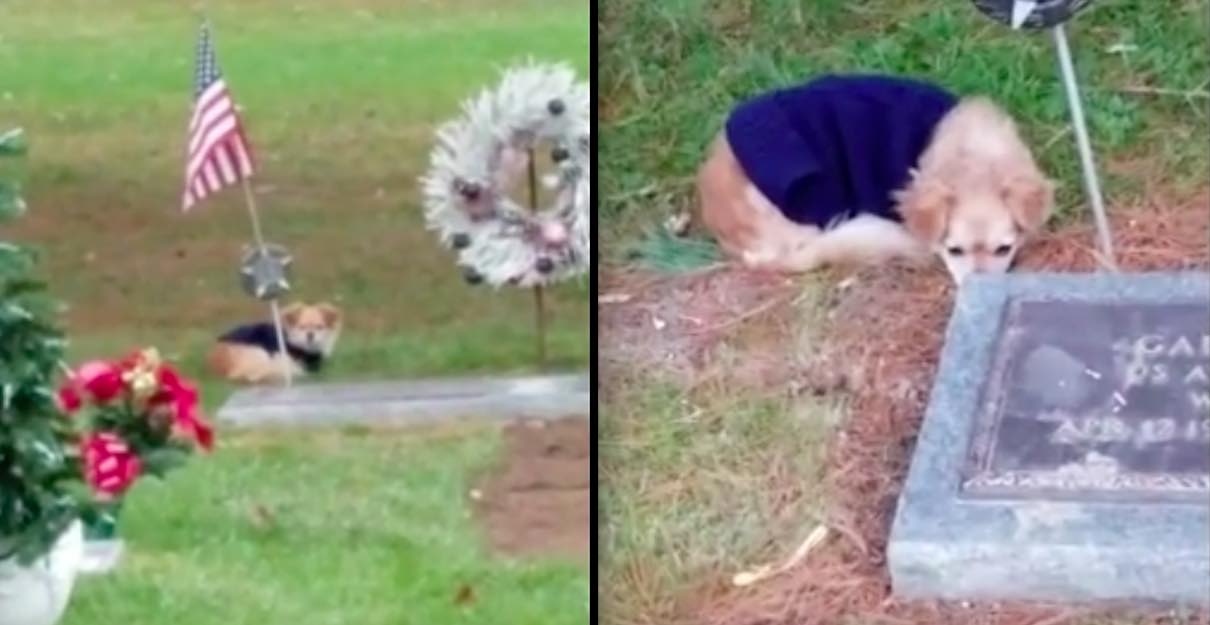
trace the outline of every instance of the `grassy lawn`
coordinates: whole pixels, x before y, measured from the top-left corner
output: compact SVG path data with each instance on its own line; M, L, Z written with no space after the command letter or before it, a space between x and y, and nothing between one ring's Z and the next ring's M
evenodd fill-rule
M967 2L889 0L881 2L766 0L748 2L603 0L599 3L600 69L600 234L604 273L632 269L639 249L647 266L674 267L709 261L711 250L682 244L671 252L655 233L668 215L691 205L694 169L732 106L741 99L825 72L883 72L929 78L957 92L991 94L1015 115L1048 172L1060 182L1060 222L1086 218L1077 156L1051 40L1044 34L1018 34L985 19ZM817 479L831 424L843 419L844 404L799 399L783 389L755 388L717 377L709 384L679 384L657 371L634 375L612 370L606 377L600 441L604 525L601 536L609 557L601 579L606 590L608 623L670 623L694 588L726 580L740 569L787 556L812 527L829 496ZM1068 28L1109 204L1126 206L1150 192L1179 197L1205 187L1210 158L1206 87L1210 61L1205 51L1210 7L1205 0L1103 0L1081 15ZM811 343L797 337L819 319L817 309L807 305L787 327L768 328L765 318L737 325L722 342L723 366L780 357L787 365L811 353ZM782 332L781 346L751 340L749 335ZM818 283L805 281L801 287L808 302L825 292Z
M675 612L676 591L703 581L702 573L733 574L762 562L784 557L784 540L803 539L808 526L823 518L823 491L811 483L821 475L824 444L831 432L830 422L839 407L832 401L786 397L782 394L736 393L734 387L724 382L689 391L668 383L627 381L622 391L606 400L598 441L601 460L599 499L606 523L600 530L601 549L607 563L602 576L602 614L606 623L659 623Z
M457 114L460 100L493 81L504 66L526 58L569 62L586 74L590 57L587 3L535 0L422 2L217 0L205 3L214 26L221 66L244 115L261 167L255 182L267 237L295 253L295 293L300 299L335 301L345 308L348 322L333 374L347 378L532 369L534 357L532 296L528 291L475 289L463 283L452 259L423 227L416 179L425 171L435 125ZM8 233L45 251L44 271L57 294L70 306L69 323L78 354L89 355L126 348L133 343L155 343L196 371L207 342L232 324L267 316L266 308L241 293L235 276L241 247L252 239L241 192L231 189L186 216L178 213L198 18L188 3L17 0L0 3L0 126L24 126L32 146L23 171L30 214ZM558 286L550 295L550 359L556 367L584 367L589 353L587 280Z
M345 332L328 378L381 378L520 371L534 368L532 293L469 287L423 223L417 179L426 169L435 126L458 113L461 100L496 80L500 69L526 59L569 62L586 76L589 65L589 5L575 0L326 1L214 0L204 3L215 30L219 62L243 114L260 167L254 185L268 240L286 245L295 255L294 295L307 301L332 300L346 310ZM122 513L121 530L131 548L119 574L83 581L70 608L67 625L121 623L234 624L579 623L585 620L589 576L582 563L507 560L489 554L465 499L474 476L494 460L499 441L494 429L459 428L452 432L238 433L222 438L218 454L135 493ZM226 191L186 216L178 212L199 14L189 2L15 0L0 3L0 128L25 127L32 147L21 172L31 213L4 235L43 250L43 275L68 308L66 321L75 358L121 355L136 345L153 344L203 382L206 405L213 410L229 390L200 371L205 349L221 330L268 314L237 287L237 261L251 234L240 190ZM585 368L590 350L588 285L586 280L554 287L548 295L549 363L556 368ZM473 589L473 601L455 600L462 587Z
M517 562L490 555L467 505L467 494L479 473L491 464L499 443L496 429L465 426L405 433L357 430L303 433L267 432L225 436L216 455L191 464L164 483L142 483L127 503L122 522L129 549L118 574L81 581L63 625L111 625L115 623L172 623L176 625L424 625L436 623L569 624L585 622L589 589L588 573L580 563L550 561ZM472 590L473 601L455 600L464 585Z

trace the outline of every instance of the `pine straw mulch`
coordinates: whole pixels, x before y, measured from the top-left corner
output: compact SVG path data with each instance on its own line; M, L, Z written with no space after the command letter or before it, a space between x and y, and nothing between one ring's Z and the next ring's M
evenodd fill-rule
M928 397L954 292L940 270L880 269L860 272L840 295L821 335L826 338L807 367L795 369L809 387L844 390L850 397L850 416L830 446L826 478L831 506L828 522L835 535L793 570L744 589L735 588L715 579L694 591L683 605L695 622L732 625L839 625L845 623L905 625L1069 625L1092 622L1108 613L1095 608L998 603L961 604L900 601L892 597L883 553L890 520ZM1114 237L1119 267L1126 272L1210 267L1210 196L1208 192L1182 202L1158 201L1114 213ZM1078 224L1041 237L1022 252L1020 268L1035 271L1090 271L1098 268L1094 228ZM724 279L767 291L774 299L785 291L773 277L749 285L752 274L728 272L739 278L720 278L713 272L699 286L685 290L686 298L698 297ZM1141 613L1133 616L1140 625L1210 625L1208 614ZM688 345L685 333L672 333L677 348ZM699 339L687 354L708 352ZM728 306L711 302L714 313L727 312ZM732 327L728 321L713 321L710 326ZM682 307L679 313L661 313L676 318L686 316ZM739 313L746 320L753 312Z
M598 323L600 335L608 338L597 346L606 393L613 386L609 381L620 376L634 376L652 372L685 386L701 383L704 371L717 367L715 349L749 320L787 313L796 289L794 279L784 276L727 269L718 265L684 274L663 275L611 273L602 279ZM752 377L729 369L728 379Z

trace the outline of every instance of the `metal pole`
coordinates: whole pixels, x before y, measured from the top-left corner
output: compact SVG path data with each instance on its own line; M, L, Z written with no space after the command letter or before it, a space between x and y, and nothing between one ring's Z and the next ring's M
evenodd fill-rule
M535 317L537 337L537 355L539 368L544 370L546 366L546 344L545 311L543 287L539 284L533 287L535 308ZM528 180L530 208L535 214L538 210L538 185L534 150L530 148L527 152L528 160Z
M244 178L242 183L255 241L258 248L263 251L265 248L265 244L262 235L258 213L256 209L255 200L250 186L250 182L248 178Z
M279 356L282 360L284 368L286 388L292 386L292 371L293 365L288 353L281 318L278 300L275 298L270 301L270 308L279 349ZM242 182L248 210L252 225L255 242L262 254L266 254L266 246L262 235L259 218L249 180L246 176Z
M1064 26L1060 24L1052 28L1052 33L1056 47L1058 59L1070 111L1082 168L1085 189L1092 208L1099 237L1100 249L1104 262L1110 270L1117 271L1117 267L1110 230L1095 166L1074 68Z
M546 355L545 334L546 336L545 321L544 290L541 286L534 287L534 295L536 315L536 326L538 337L537 347L538 353L538 362L540 369L545 370L546 366Z

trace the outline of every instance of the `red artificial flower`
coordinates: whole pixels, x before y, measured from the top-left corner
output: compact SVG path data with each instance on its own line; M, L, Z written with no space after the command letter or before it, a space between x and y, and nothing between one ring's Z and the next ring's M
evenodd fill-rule
M104 404L114 399L125 389L121 369L106 361L91 361L78 367L72 381L73 384L83 388L92 399L100 404Z
M140 459L120 437L111 433L98 433L88 437L82 444L82 453L87 481L98 495L107 498L112 498L120 495L129 489L140 475L142 468Z
M154 406L171 406L173 429L182 436L192 439L204 450L209 451L213 448L213 430L202 417L199 410L200 398L197 389L169 366L160 366L158 373L159 392L149 401Z
M159 392L159 371L162 366L162 360L157 350L153 348L149 348L132 353L118 363L122 380L128 387L134 398L140 401L148 400Z
M69 415L74 413L82 407L82 400L79 393L74 385L69 382L59 389L57 397L60 410Z
M118 366L124 371L129 371L137 369L147 363L149 363L153 366L159 366L158 353L153 349L142 349L134 350L118 362Z
M209 452L213 450L214 438L213 429L207 422L196 415L185 419L178 419L175 423L175 430L182 436L194 440L202 450Z
M195 387L179 375L175 370L165 364L158 369L158 382L162 393L166 393L176 400L197 403L199 399L198 393Z

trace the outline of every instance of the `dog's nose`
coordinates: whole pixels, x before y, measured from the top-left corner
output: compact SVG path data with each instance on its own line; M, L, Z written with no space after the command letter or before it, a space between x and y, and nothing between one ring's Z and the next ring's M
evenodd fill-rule
M993 258L988 253L977 251L971 255L972 264L971 269L973 273L980 273L992 270L994 266Z
M969 275L978 271L976 267L972 265L963 266L959 264L947 264L947 269L954 284L961 285L963 282Z

